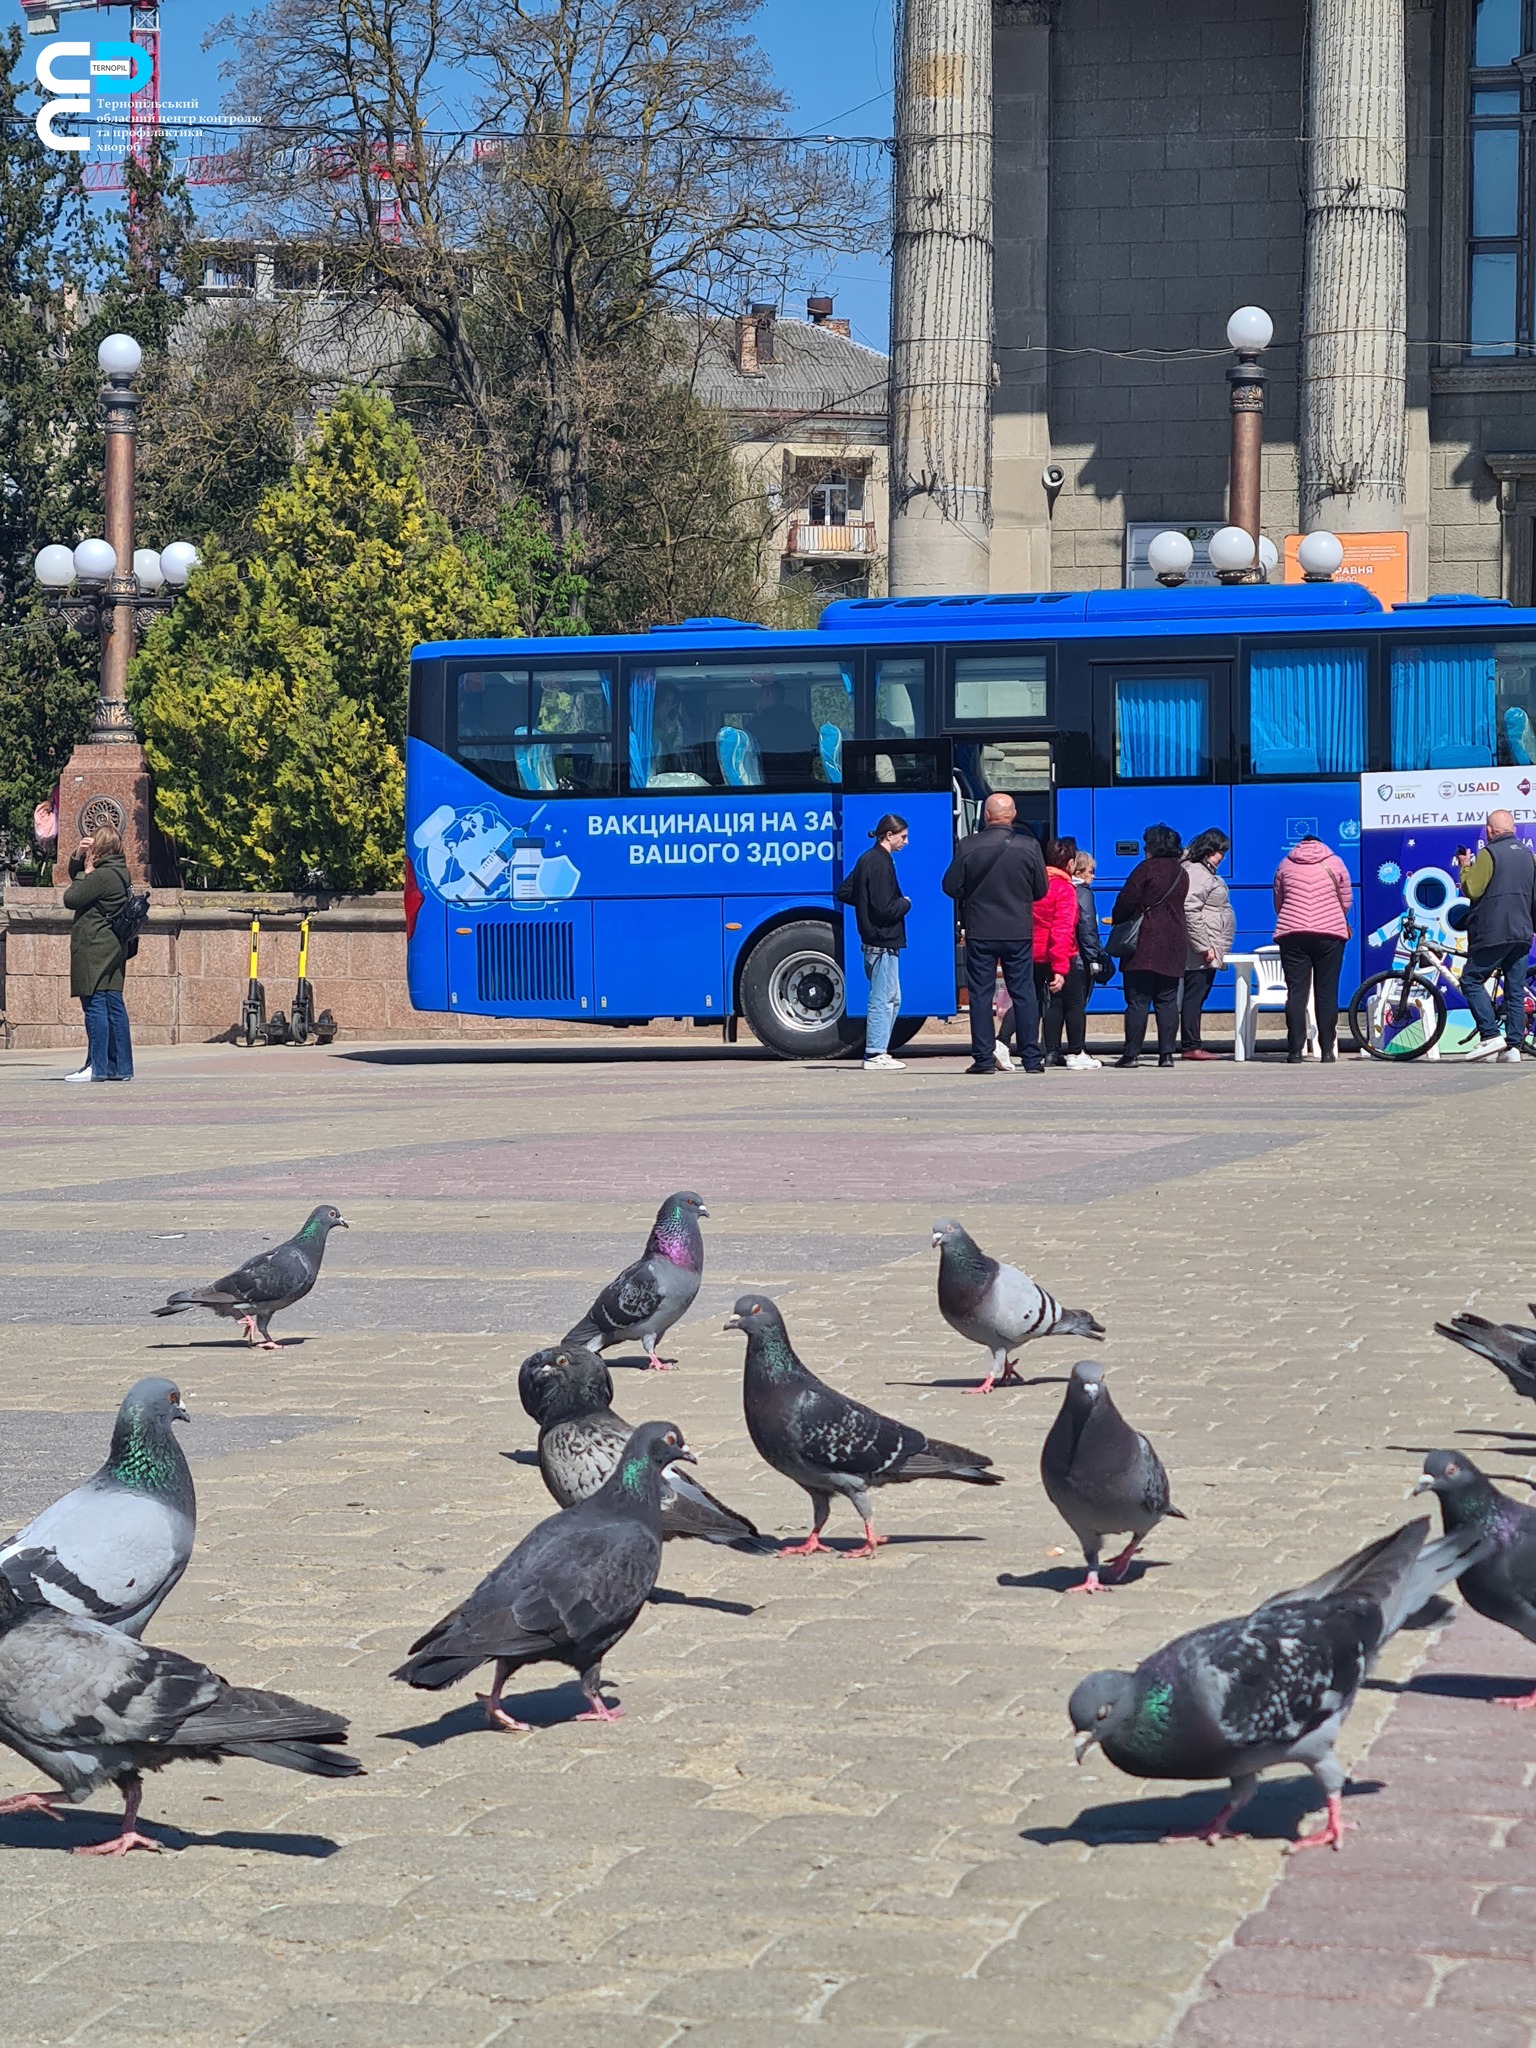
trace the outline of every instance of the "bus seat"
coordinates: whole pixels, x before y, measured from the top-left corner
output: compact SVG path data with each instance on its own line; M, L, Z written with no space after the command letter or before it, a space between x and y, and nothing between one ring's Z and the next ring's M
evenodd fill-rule
M644 784L645 790L680 789L708 789L710 785L705 777L694 772L684 771L663 771L650 776Z
M841 729L830 720L821 724L818 734L820 758L827 782L841 785L843 779L842 764L843 735Z
M553 750L547 743L516 747L515 752L519 781L524 789L530 791L556 791L559 786L553 763Z
M1506 743L1513 763L1517 765L1536 765L1536 731L1528 714L1522 707L1510 705L1502 712Z
M721 728L717 736L716 747L718 762L727 784L734 787L761 787L763 782L761 754L755 737L744 729L726 726Z
M1453 769L1490 767L1492 763L1489 751L1484 747L1447 745L1430 748L1426 767L1433 769Z
M1316 749L1305 747L1270 747L1262 750L1256 749L1253 758L1253 771L1255 775L1276 778L1315 776L1321 771Z

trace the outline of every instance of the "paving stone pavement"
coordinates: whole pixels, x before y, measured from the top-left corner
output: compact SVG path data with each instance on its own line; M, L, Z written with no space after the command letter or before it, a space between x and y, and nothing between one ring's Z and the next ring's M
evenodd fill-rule
M1 2043L597 2048L786 2048L830 2034L854 2048L1084 2042L1393 2040L1531 2045L1536 2004L1536 1726L1482 1696L1536 1677L1536 1652L1472 1619L1398 1639L1346 1731L1359 1827L1340 1856L1283 1857L1311 1781L1280 1777L1254 1801L1247 1837L1213 1850L1155 1839L1215 1803L1213 1790L1139 1785L1100 1763L1073 1768L1063 1702L1075 1678L1305 1578L1396 1521L1424 1448L1461 1441L1499 1472L1529 1467L1528 1415L1492 1371L1429 1334L1437 1314L1524 1314L1529 1072L1270 1065L968 1080L942 1043L894 1076L780 1065L744 1051L683 1058L193 1048L146 1054L131 1090L54 1087L67 1055L0 1059L8 1170L0 1203L0 1528L96 1463L104 1417L135 1376L173 1374L218 1455L201 1460L198 1553L151 1632L240 1682L277 1686L348 1711L368 1778L337 1785L238 1762L178 1768L148 1782L144 1818L176 1852L101 1865L63 1852L107 1832L108 1798L66 1821L0 1820ZM413 1694L387 1678L407 1644L546 1512L515 1372L637 1247L661 1194L697 1185L711 1206L707 1284L665 1379L615 1366L620 1410L680 1421L712 1487L772 1531L803 1533L805 1500L754 1458L740 1419L741 1343L719 1313L748 1286L773 1292L807 1361L862 1397L993 1455L1008 1486L893 1488L876 1501L891 1543L874 1561L760 1559L696 1544L668 1546L664 1594L607 1662L626 1719L594 1730L553 1666L516 1682L521 1737L485 1730L471 1693ZM1134 1585L1094 1603L1062 1597L1074 1563L1035 1473L1072 1346L1039 1346L1028 1364L1050 1383L969 1400L980 1359L937 1318L928 1225L946 1211L1109 1325L1103 1355L1120 1405L1160 1446L1191 1521L1159 1531ZM289 1348L252 1354L220 1325L148 1316L170 1288L211 1277L330 1197L348 1214L313 1298L277 1324ZM33 1781L4 1753L5 1789Z

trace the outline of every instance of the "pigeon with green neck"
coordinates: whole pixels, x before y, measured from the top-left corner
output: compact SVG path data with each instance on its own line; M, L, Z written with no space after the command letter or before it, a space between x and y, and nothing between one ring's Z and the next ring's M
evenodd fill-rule
M282 1349L268 1329L271 1318L306 1297L316 1283L331 1230L350 1227L332 1204L316 1206L296 1235L273 1249L256 1255L236 1270L202 1289L179 1290L154 1312L157 1317L173 1316L202 1307L221 1317L241 1321L250 1344L260 1335L262 1349Z
M1436 1451L1429 1454L1413 1493L1433 1492L1438 1496L1446 1534L1469 1529L1487 1535L1490 1554L1467 1569L1458 1582L1463 1597L1476 1612L1506 1627L1536 1646L1536 1511L1500 1491L1462 1452ZM1500 1703L1519 1711L1536 1710L1535 1687L1527 1694Z
M0 1549L0 1573L25 1603L45 1603L66 1613L85 1616L137 1638L184 1573L192 1553L196 1527L196 1500L192 1477L172 1425L189 1420L178 1387L157 1376L139 1381L125 1396L117 1417L106 1462L92 1477L47 1508Z
M701 1197L690 1190L671 1194L660 1206L643 1254L603 1289L584 1318L567 1333L561 1343L599 1353L617 1343L638 1340L645 1345L650 1370L667 1370L677 1362L659 1357L657 1347L661 1337L688 1312L703 1280L704 1249L698 1222L709 1215Z

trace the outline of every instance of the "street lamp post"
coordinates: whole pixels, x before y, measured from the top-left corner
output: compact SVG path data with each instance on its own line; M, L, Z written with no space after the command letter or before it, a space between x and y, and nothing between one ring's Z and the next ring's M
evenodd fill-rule
M33 566L36 579L47 593L47 610L71 629L96 635L100 651L98 693L91 734L75 751L59 783L58 856L65 856L68 831L82 837L103 823L121 832L132 873L147 880L150 870L149 787L147 770L127 702L127 677L138 634L169 609L200 558L191 543L177 542L159 552L134 546L137 418L141 400L132 385L143 359L139 344L130 335L112 334L101 342L96 356L105 380L101 394L105 432L104 505L105 538L88 537L72 547L56 543L41 549Z
M1228 372L1230 424L1228 503L1228 523L1250 535L1256 555L1260 537L1263 432L1266 374L1258 358L1273 338L1273 321L1262 308L1247 305L1235 311L1227 323L1227 339L1237 358Z

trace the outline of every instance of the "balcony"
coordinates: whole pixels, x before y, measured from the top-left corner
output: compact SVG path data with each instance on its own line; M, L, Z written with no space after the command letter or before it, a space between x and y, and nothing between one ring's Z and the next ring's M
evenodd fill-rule
M873 557L877 552L874 522L869 520L848 520L841 523L816 523L802 515L791 520L785 542L785 553L795 556L835 557Z

